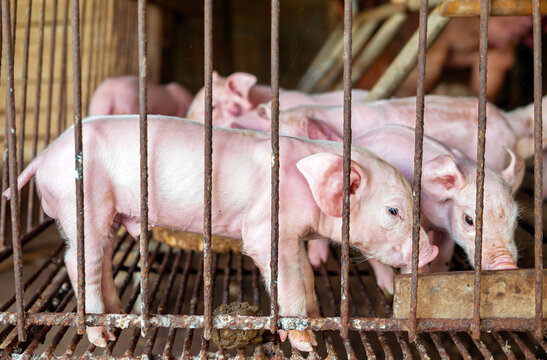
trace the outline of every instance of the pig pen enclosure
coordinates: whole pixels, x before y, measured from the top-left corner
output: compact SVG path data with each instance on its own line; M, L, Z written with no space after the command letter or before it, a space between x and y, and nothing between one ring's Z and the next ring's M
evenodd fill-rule
M313 272L321 317L280 317L277 286L279 225L279 83L284 69L280 67L280 0L272 0L270 17L259 20L270 23L271 68L263 70L271 75L272 98L271 225L271 286L267 293L259 271L250 258L242 254L237 241L211 236L211 181L216 164L212 163L212 100L213 56L213 44L214 6L226 11L229 1L206 0L189 5L171 0L1 0L2 61L0 90L6 97L2 118L5 122L2 191L10 187L12 201L2 198L0 220L0 281L4 289L0 295L0 356L7 358L264 358L368 358L405 359L546 358L547 344L543 331L544 321L542 174L542 68L541 15L547 8L544 1L455 0L437 1L398 0L356 13L357 1L345 0L343 6L344 25L337 25L299 82L299 89L309 92L344 87L344 159L349 165L351 136L351 88L387 48L408 15L419 11L419 27L370 92L369 100L391 97L417 62L415 179L420 179L422 162L426 50L454 16L480 17L479 112L477 154L477 206L474 268L467 263L461 250L456 251L450 267L460 272L420 275L417 271L421 181L414 181L412 273L398 277L394 301L377 286L369 262L353 261L349 241L349 166L345 166L342 247L331 247L328 261ZM94 89L106 78L128 74L139 75L140 141L141 187L141 219L148 219L147 144L147 80L163 80L161 53L178 51L162 41L161 22L176 21L167 15L179 12L203 18L203 49L203 83L206 89L204 139L204 244L182 249L172 245L195 237L161 230L134 239L122 227L115 236L112 271L124 314L87 314L85 300L83 212L82 123ZM533 17L533 76L536 126L533 162L529 160L523 185L516 197L523 208L515 234L520 249L519 270L493 272L481 270L484 151L487 132L486 101L488 20L490 16L519 15ZM72 287L63 257L66 247L53 221L43 213L32 181L18 193L16 181L24 166L73 122L75 127L75 176L78 204L77 289ZM278 329L314 330L318 345L308 354L294 349L275 334ZM216 329L248 330L237 335L256 342L238 349L220 349L212 340ZM116 338L103 349L87 341L85 327L102 325L113 327ZM216 307L234 302L255 305L258 309L232 315L217 314ZM428 307L448 307L450 316L437 316ZM440 296L451 297L452 303L438 300ZM197 67L188 72L199 73L202 69Z

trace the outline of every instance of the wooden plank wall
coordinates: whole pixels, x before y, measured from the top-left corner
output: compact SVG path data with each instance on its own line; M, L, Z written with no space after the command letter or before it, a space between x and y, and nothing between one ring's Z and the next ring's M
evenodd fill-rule
M55 13L53 0L32 0L29 51L25 143L25 161L30 160L32 153L32 143L34 132L34 122L38 120L38 152L45 147L46 122L51 108L51 142L56 138L59 121L64 122L65 115L67 126L73 123L73 83L72 32L70 18L69 0L57 0L57 9ZM137 40L137 2L130 0L80 0L82 77L83 115L87 114L87 100L103 79L112 76L130 74L136 75L138 71ZM19 132L21 125L23 54L27 0L18 0L17 4L16 35L14 64L16 111L16 119ZM162 12L155 6L149 5L148 17L149 47L149 78L156 81L160 78ZM5 129L5 101L6 95L4 58L2 58L0 93L0 128ZM45 1L42 67L40 72L39 67L39 58L40 21L42 6ZM63 62L63 39L65 15L68 14L66 62ZM66 67L66 82L65 91L61 91L62 71ZM53 46L53 20L55 15L56 20L54 52L50 52ZM35 94L41 78L41 89L39 103ZM4 130L0 134L0 146L4 147ZM53 59L53 75L49 70ZM33 114L38 109L38 118ZM53 99L48 107L49 98Z

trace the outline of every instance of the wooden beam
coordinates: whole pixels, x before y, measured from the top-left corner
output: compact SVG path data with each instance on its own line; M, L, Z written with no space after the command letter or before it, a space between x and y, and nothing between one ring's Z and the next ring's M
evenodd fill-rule
M535 293L534 270L530 269L519 270L483 271L481 283L481 318L516 318L533 319L535 315L535 304L534 297ZM449 318L468 319L473 318L473 285L474 273L470 271L463 271L422 275L419 277L417 318L445 319ZM396 276L393 306L395 318L407 318L409 313L410 286L411 278L409 274ZM543 312L543 318L547 316L547 303L546 282L544 281L543 297L544 301ZM547 274L544 269L544 278Z
M532 0L491 0L490 11L490 16L532 16ZM472 17L479 16L480 12L480 0L445 0L439 7L440 15L451 17ZM541 11L542 15L547 15L547 0L541 0Z
M402 10L403 9L413 12L415 12L419 11L420 5L420 0L391 0L391 3L393 6ZM444 0L429 0L428 2L428 6L430 7L434 7L440 4Z

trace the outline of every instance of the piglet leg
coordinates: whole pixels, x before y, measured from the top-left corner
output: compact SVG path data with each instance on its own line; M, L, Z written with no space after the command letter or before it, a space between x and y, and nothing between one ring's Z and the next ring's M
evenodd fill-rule
M319 239L315 240L308 240L308 253L309 261L313 267L317 269L322 263L326 263L328 256L329 248L328 250L329 243L327 239Z
M381 290L388 296L393 295L394 291L394 282L393 278L394 274L393 268L383 264L374 259L369 259L368 261L372 268L376 277L376 281Z
M311 274L311 270L303 272L300 261L306 254L301 246L300 241L293 237L280 236L279 244L278 281L278 291L279 313L283 316L305 317L307 315L306 308L306 281L313 285L313 279L303 279ZM269 226L262 226L261 231L255 228L243 235L245 251L256 263L264 277L266 289L270 290L270 259ZM279 335L282 341L288 337L292 346L301 351L311 351L316 342L313 332L309 330L302 331L296 330L279 330Z
M441 230L434 230L430 236L430 241L432 238L432 244L437 245L439 249L439 252L437 256L429 265L432 272L443 272L448 271L448 264L452 258L454 251L455 244L453 240L451 240L447 233Z
M101 314L105 313L105 305L103 301L103 258L105 250L108 256L112 256L111 244L108 245L111 232L111 228L114 221L114 215L104 211L104 208L98 209L94 208L87 203L85 209L86 216L84 225L85 233L85 303L86 313ZM59 217L59 221L67 237L69 246L65 256L65 263L73 288L77 293L78 285L77 258L76 243L77 234L74 216L76 209L67 206ZM108 341L115 340L115 335L104 326L87 328L87 335L90 342L99 347L105 347ZM106 199L100 199L102 204L108 205ZM109 274L111 282L112 280L111 268ZM109 259L108 267L112 266ZM86 198L86 202L92 200L92 199ZM115 289L113 295L117 297Z

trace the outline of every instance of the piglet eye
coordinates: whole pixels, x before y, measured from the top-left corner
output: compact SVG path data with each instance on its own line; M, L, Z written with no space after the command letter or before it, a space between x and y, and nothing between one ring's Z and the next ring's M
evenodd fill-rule
M397 216L398 214L398 209L396 208L391 207L387 207L387 211L393 216Z
M465 221L469 226L473 226L474 224L473 220L469 215L465 214L465 218L464 216Z

